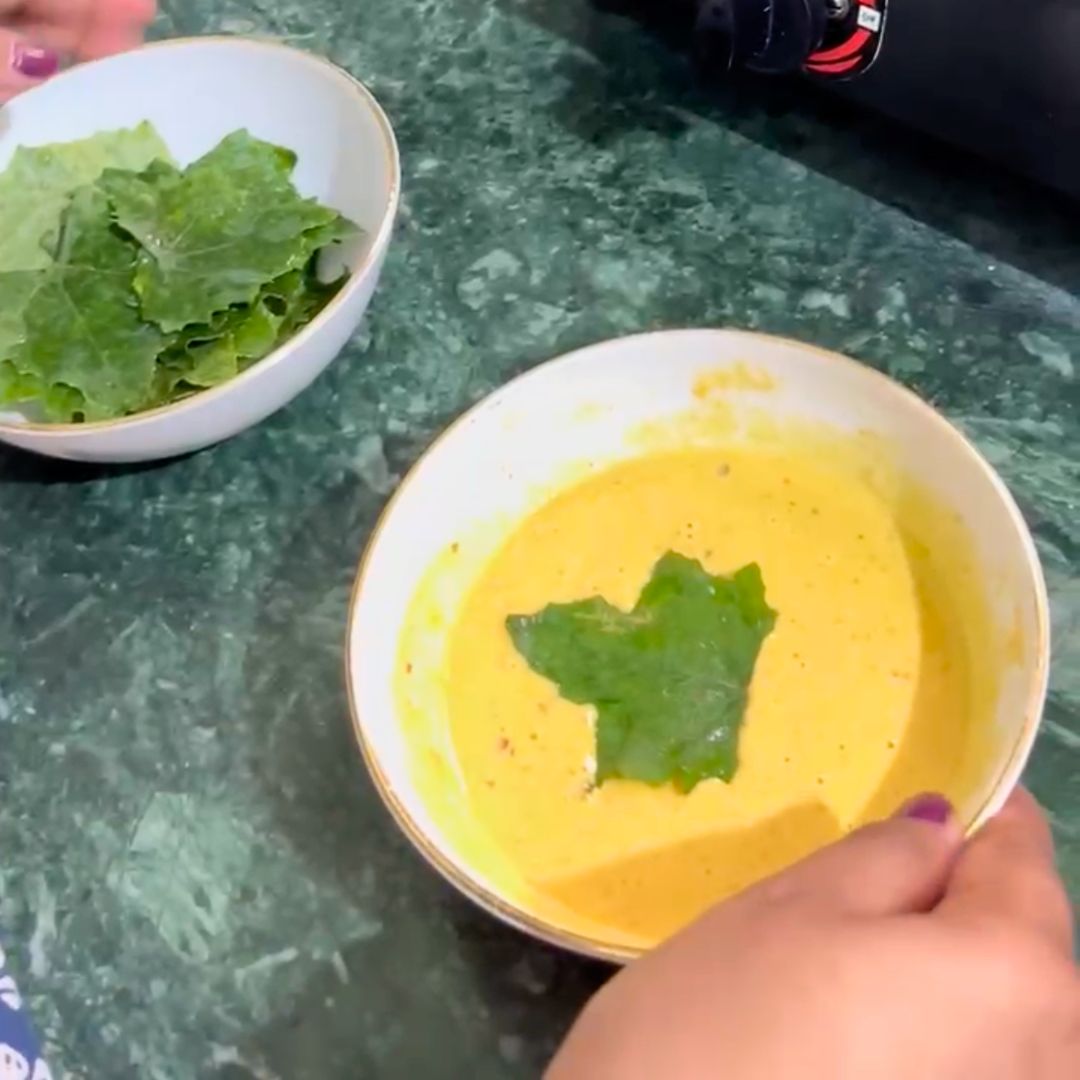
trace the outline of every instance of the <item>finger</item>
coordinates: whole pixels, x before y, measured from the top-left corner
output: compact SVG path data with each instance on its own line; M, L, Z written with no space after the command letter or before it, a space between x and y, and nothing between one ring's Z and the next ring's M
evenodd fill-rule
M1073 916L1068 894L1056 868L1052 836L1046 818L1035 799L1025 789L1017 789L1001 812L983 827L967 845L957 861L939 910L942 917L968 920L984 918L1000 920L1029 927L1072 956Z
M133 49L142 43L147 28L154 19L156 12L155 0L106 0L93 8L94 17L86 23L84 32L77 46L76 53L80 59L94 59Z
M86 61L100 59L137 48L144 40L144 29L141 25L91 27L74 47L74 56L79 60Z
M90 0L22 0L11 10L5 13L0 8L0 20L9 31L40 48L49 48L62 55L72 54L85 32L91 18ZM0 6L7 1L0 0Z
M0 28L0 99L0 103L6 102L19 93L39 85L58 71L60 67L60 54L50 48L39 46L13 32Z
M792 899L817 902L825 907L852 914L885 915L924 912L932 909L942 896L952 867L963 842L963 834L947 800L938 795L927 795L911 801L891 820L863 827L744 894L748 898L784 901Z
M133 48L142 42L145 31L154 18L156 7L154 0L36 0L31 7L22 7L11 22L23 37L56 50L77 60L91 60Z

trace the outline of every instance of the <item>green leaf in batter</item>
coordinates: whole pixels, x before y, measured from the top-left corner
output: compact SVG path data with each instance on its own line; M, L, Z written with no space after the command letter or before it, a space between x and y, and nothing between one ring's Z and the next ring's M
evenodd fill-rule
M101 133L85 139L61 144L17 148L8 167L0 176L0 274L11 271L43 269L53 260L48 248L70 196L77 189L96 180L106 168L141 171L157 159L169 160L167 148L150 124L143 123L131 129Z
M22 311L23 338L3 357L5 392L9 395L38 396L49 419L68 421L79 415L88 420L110 418L143 406L150 395L156 358L166 343L160 332L140 319L130 282L138 249L112 226L108 202L102 191L89 187L76 192L60 221L55 263L36 272ZM38 395L27 395L28 388L38 387Z
M737 768L737 741L748 700L748 690L760 647L774 625L777 614L768 606L759 566L749 563L729 578L709 575L699 562L670 551L659 560L633 609L627 613L598 597L570 603L552 604L535 614L508 617L507 628L517 649L534 671L555 683L566 700L596 706L596 782L618 777L658 785L669 781L686 793L707 777L730 781Z
M143 247L133 282L143 317L171 333L193 324L210 324L216 314L237 305L252 304L265 284L292 271L303 270L317 250L356 231L339 213L297 194L290 180L296 155L239 131L229 137L183 172L156 167L144 176L108 171L99 180L114 206L117 223Z

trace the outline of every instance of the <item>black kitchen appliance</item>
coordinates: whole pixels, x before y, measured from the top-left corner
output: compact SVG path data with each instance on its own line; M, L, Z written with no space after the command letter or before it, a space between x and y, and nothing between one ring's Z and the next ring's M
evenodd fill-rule
M714 72L744 69L767 74L803 73L849 97L949 141L968 148L1080 198L1080 0L685 0L692 8L694 47L699 59Z

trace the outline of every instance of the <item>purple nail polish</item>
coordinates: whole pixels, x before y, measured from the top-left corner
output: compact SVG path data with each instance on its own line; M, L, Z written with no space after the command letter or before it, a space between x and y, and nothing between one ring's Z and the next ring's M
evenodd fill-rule
M20 43L12 45L10 61L12 69L28 79L43 80L56 74L60 66L60 55L53 50L28 46Z
M945 796L935 793L928 793L917 796L907 803L901 810L901 816L934 824L941 825L946 823L952 815L953 811L952 805Z

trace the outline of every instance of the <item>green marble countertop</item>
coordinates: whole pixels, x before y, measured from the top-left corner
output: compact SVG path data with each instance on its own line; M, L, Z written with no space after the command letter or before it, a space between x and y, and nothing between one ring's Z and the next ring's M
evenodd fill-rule
M331 56L375 89L397 127L404 159L405 197L399 230L368 322L341 359L298 401L251 432L186 460L127 472L76 468L0 450L0 926L59 1073L92 1079L209 1077L224 1080L533 1076L604 971L526 940L475 910L424 866L385 815L353 748L341 678L344 622L352 574L368 533L393 484L445 422L511 375L561 351L611 335L657 326L734 325L790 334L853 354L917 387L970 433L1013 486L1036 531L1052 594L1056 636L1052 694L1028 780L1050 808L1073 895L1080 895L1080 428L1074 367L1080 363L1080 261L1076 209L835 104L775 90L704 95L679 58L632 23L591 11L582 0L303 0L169 0L158 32L267 34Z

